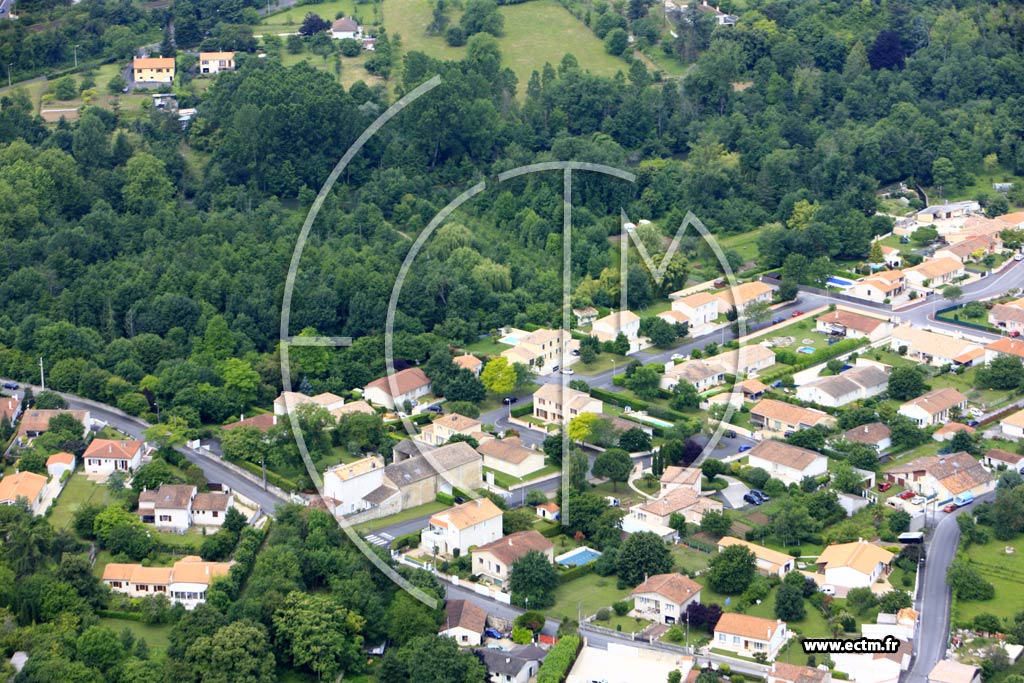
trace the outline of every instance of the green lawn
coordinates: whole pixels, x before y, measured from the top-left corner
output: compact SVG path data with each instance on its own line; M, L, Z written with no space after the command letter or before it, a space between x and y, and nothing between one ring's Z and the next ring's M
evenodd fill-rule
M716 240L723 250L734 251L742 257L745 261L754 259L758 256L757 239L762 228L757 229L757 230L723 236L716 236Z
M79 508L88 503L99 505L107 505L111 500L109 488L105 485L98 485L88 480L84 473L76 472L70 479L62 492L56 500L49 515L50 524L57 530L68 528L71 523L74 514Z
M396 514L378 519L365 522L355 525L356 530L362 533L367 533L380 528L439 512L450 507L442 503L435 501L423 505L408 509Z
M670 547L670 551L673 557L676 569L690 574L706 569L713 555L699 551L681 544L675 544Z
M598 609L611 606L614 602L628 598L629 590L618 590L615 576L604 577L591 573L559 586L555 593L556 603L546 611L547 615L557 619L576 619L580 610L583 618L595 614Z
M1021 604L1018 598L1021 585L1024 581L1024 541L1018 538L1011 541L993 540L983 545L972 545L967 549L966 554L973 567L979 571L995 588L995 597L987 601L956 601L954 619L963 622L969 621L979 614L987 612L1002 618L1010 618L1020 610ZM1007 547L1013 548L1014 552L1010 555L1005 552Z
M642 318L656 316L657 314L671 310L672 301L667 300L658 300L644 308L634 311L635 314Z
M254 28L255 32L274 33L292 33L297 32L306 14L311 12L318 15L329 22L333 21L340 12L345 16L354 17L361 23L372 23L374 16L373 5L361 5L357 8L353 0L331 0L333 1L291 7L281 11L272 13L262 19L259 26Z
M611 370L615 370L625 367L631 359L625 356L606 352L601 352L593 363L584 363L579 361L571 366L576 374L586 376L598 374Z
M609 619L605 621L594 620L595 625L620 631L623 633L634 633L642 631L652 624L649 620L627 616L619 616L612 612Z
M546 62L557 67L566 53L573 54L582 68L598 75L611 76L620 71L626 73L629 67L622 58L612 56L605 51L602 41L587 27L554 0L536 0L528 3L503 6L499 8L504 17L504 36L498 39L503 66L513 69L518 79L518 97L525 97L525 87L533 71L541 71ZM466 53L466 47L453 48L447 45L443 37L426 35L425 28L430 23L433 4L428 0L384 0L384 24L391 35L400 34L404 51L421 51L435 58L453 60L461 59ZM459 11L449 14L452 24L458 24Z
M357 81L361 81L371 86L385 82L378 77L367 72L363 66L372 53L365 50L355 57L341 57L342 70L340 75L336 74L334 57L330 56L326 59L305 49L300 54L293 54L284 49L281 54L280 59L283 66L290 67L304 61L315 68L335 76L341 85L348 88ZM196 83L204 83L211 82L211 79L197 79Z
M500 343L494 338L488 336L473 343L467 346L464 350L476 356L496 356L500 355L502 351L512 348L510 345Z
M554 465L545 465L544 467L524 477L518 477L494 470L488 467L483 468L485 479L488 472L493 472L495 479L495 484L508 490L510 486L518 485L542 477L557 473L561 471L561 467Z
M110 628L119 634L124 628L128 628L137 639L144 639L151 650L165 652L169 644L170 625L152 625L133 620L113 618L100 618L100 623Z

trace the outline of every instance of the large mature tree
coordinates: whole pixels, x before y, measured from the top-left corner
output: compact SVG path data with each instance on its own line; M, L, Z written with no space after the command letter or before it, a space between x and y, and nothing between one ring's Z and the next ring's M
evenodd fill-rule
M510 364L506 358L500 356L488 361L481 374L480 379L486 389L493 394L507 394L514 390L517 381L515 368Z
M710 559L707 575L710 587L717 592L734 595L742 593L753 579L756 573L756 558L745 546L730 546Z
M618 483L627 481L633 467L633 462L628 452L620 448L610 448L597 455L592 466L592 474L596 477L609 479L613 485L613 490L617 490Z
M891 370L888 380L888 388L889 396L895 400L902 401L907 401L923 394L926 389L923 373L916 366L897 366Z
M653 366L643 366L638 368L627 378L625 383L627 387L643 399L652 399L657 397L660 391L659 386L661 376Z
M559 583L559 578L554 566L543 553L531 550L513 563L509 582L513 603L520 606L541 609L547 608L554 604L554 592Z
M720 537L730 534L732 525L732 521L728 514L725 510L719 511L712 510L704 513L701 520L700 528L701 532Z
M328 30L331 26L329 22L313 12L309 12L304 17L299 30L300 35L309 37Z
M240 680L249 683L272 683L276 680L275 659L265 628L260 624L243 619L219 628L213 635L199 638L186 650L185 659L191 666L194 679L200 683L235 683Z
M649 576L671 572L673 567L673 560L667 545L663 539L654 533L646 532L638 532L630 535L618 551L617 566L618 577L624 583L631 586L635 586Z
M777 591L774 607L774 612L776 617L785 621L801 621L806 615L806 608L804 602L804 597L800 588L784 581Z
M454 639L434 635L416 637L400 647L390 649L383 660L379 676L382 683L406 683L413 680L419 683L484 683L487 676L486 666L470 651L461 650Z
M273 622L276 641L279 651L283 653L297 666L311 670L320 678L334 679L341 673L349 672L357 673L362 664L361 650L363 641L361 631L365 620L361 616L344 608L334 596L293 592L287 595L283 603L274 614Z

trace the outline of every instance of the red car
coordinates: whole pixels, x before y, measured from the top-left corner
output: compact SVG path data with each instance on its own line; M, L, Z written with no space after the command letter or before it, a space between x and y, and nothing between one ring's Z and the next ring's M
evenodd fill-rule
M1015 338L1020 336L1020 331L1018 330L1014 330L1009 333L1009 337Z
M907 490L899 494L899 498L904 500L908 500L912 498L917 494L911 490Z
M791 317L795 318L803 314L803 311L797 310L798 311L794 311Z
M878 491L883 492L888 491L892 486L892 482L879 482L877 486Z
M958 509L958 505L954 503L950 503L943 508L943 511L947 513L951 513Z

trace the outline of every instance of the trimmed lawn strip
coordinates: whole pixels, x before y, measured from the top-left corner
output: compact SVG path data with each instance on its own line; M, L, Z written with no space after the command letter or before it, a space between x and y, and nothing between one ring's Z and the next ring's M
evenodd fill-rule
M548 616L558 619L576 619L580 611L583 618L594 614L602 607L610 608L612 603L629 598L629 589L618 590L616 576L602 577L593 572L558 587L555 593L556 601L553 606L545 611Z
M68 528L73 520L74 513L84 505L88 504L107 505L112 499L109 488L105 485L96 484L88 480L85 474L79 471L73 474L67 483L64 489L54 502L49 515L50 524L57 530Z
M449 508L443 503L434 501L412 508L408 509L393 515L374 520L368 521L355 525L355 529L360 533L370 532L374 530L439 512Z

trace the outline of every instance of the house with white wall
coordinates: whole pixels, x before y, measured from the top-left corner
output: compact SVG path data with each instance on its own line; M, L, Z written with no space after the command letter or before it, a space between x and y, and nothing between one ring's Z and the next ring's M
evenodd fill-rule
M171 567L146 567L140 564L108 563L104 569L101 580L114 591L133 597L144 597L161 594L166 595L172 604L181 604L189 611L205 601L207 590L214 580L227 576L234 562L207 562L196 556L185 556Z
M732 546L741 546L749 550L755 557L757 571L762 575L770 576L774 575L783 578L789 572L796 568L796 559L790 555L750 542L731 536L723 536L718 543L719 553Z
M144 448L144 442L140 440L122 440L94 439L83 454L86 474L111 474L115 472L133 472L140 466Z
M771 440L764 440L748 452L748 466L763 468L772 477L780 480L787 484L798 484L806 477L819 477L827 472L827 458L823 455L813 451L782 442Z
M421 547L425 552L441 555L464 555L472 548L485 545L502 537L502 512L489 498L480 498L469 501L433 515L429 520L427 528L421 532Z
M713 647L734 652L743 656L752 657L756 654L763 654L770 660L774 660L782 646L787 642L790 636L786 623L781 620L773 620L730 612L722 615L715 627L712 642Z
M406 401L412 402L430 393L432 385L430 380L421 368L409 368L397 372L391 377L386 376L375 380L364 387L363 398L370 402L392 410L403 408Z
M549 562L554 562L554 544L536 530L531 529L510 534L487 544L478 546L472 552L472 573L482 577L499 587L506 586L511 577L513 564L529 552L538 552L545 556Z
M700 603L700 594L702 586L685 575L678 573L652 575L630 592L634 602L633 616L667 624L675 624L685 620L684 615L688 606L692 603Z
M382 486L384 482L384 462L382 457L373 455L348 463L342 463L329 468L323 476L324 490L324 497L331 500L334 513L343 515L369 508L370 504L365 499L368 494Z
M0 479L0 505L14 505L20 502L28 506L34 515L41 515L46 511L43 507L45 489L48 481L47 477L31 472L24 471L9 474Z
M643 346L639 337L640 317L627 309L616 312L614 311L608 315L594 321L591 326L590 334L602 342L614 341L621 332L630 343L630 352L639 351Z
M459 599L450 599L445 602L445 614L440 628L439 635L453 638L461 646L480 646L486 625L488 615L486 611L471 601Z
M967 398L960 392L950 387L945 387L930 391L916 398L902 404L898 409L898 413L913 420L920 427L926 427L943 424L952 419L951 411L956 410L961 414L966 410Z
M59 482L65 473L74 471L76 464L76 459L73 454L65 452L58 452L49 456L46 462L48 476Z
M853 588L870 587L879 579L888 575L894 554L865 540L859 540L855 542L828 545L815 562L819 574L824 574L823 584L835 586L837 595L844 594Z

